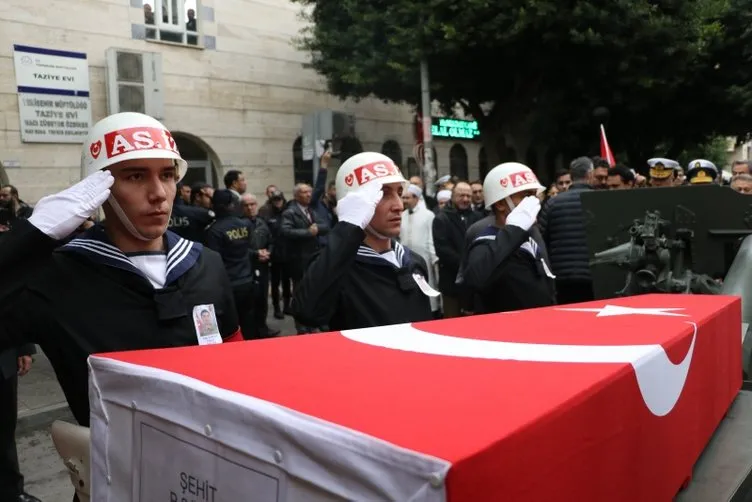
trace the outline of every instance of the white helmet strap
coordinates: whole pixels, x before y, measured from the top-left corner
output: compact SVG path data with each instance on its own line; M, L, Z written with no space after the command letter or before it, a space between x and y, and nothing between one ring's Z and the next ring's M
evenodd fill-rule
M511 211L515 209L515 205L511 198L512 197L507 196L504 200L505 200L510 210Z
M108 201L110 205L113 209L118 218L131 235L137 239L144 241L149 241L153 240L142 235L135 227L130 221L120 205L115 198L114 195L110 194Z
M366 232L379 239L385 240L389 240L389 237L383 235L378 232L369 224L366 228Z

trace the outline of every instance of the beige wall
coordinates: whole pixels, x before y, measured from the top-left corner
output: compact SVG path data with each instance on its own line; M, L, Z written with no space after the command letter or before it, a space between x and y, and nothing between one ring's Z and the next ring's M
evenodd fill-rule
M270 182L289 188L293 182L292 143L301 132L301 116L317 109L330 108L355 114L357 132L364 149L379 150L386 139L395 139L400 143L405 161L412 151L412 112L408 107L384 104L376 100L365 100L359 103L341 102L327 94L322 79L302 66L307 56L293 49L292 40L302 26L298 16L299 6L283 0L204 0L201 5L214 8L214 23L202 23L199 10L199 24L203 35L216 36L216 51L132 39L132 24L143 24L143 11L126 0L2 0L3 7L0 11L0 163L12 166L4 171L10 182L18 187L24 199L34 202L46 193L60 189L79 179L80 145L21 143L15 77L13 65L13 44L84 52L88 55L93 122L106 115L105 49L114 47L162 53L165 108L164 121L168 128L198 137L209 146L222 164L222 171L230 168L243 170L249 180L249 189L259 193ZM438 142L439 172L448 173L450 143ZM471 174L477 173L477 144L466 144Z

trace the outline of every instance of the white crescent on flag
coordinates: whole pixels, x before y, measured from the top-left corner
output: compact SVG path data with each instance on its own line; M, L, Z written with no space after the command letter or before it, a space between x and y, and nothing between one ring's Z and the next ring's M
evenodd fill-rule
M698 328L694 321L681 321L693 326L692 341L684 359L678 364L672 363L662 345L567 345L509 342L455 337L428 332L417 328L410 323L372 328L341 331L342 336L356 342L389 349L442 356L552 363L616 363L629 364L633 367L642 397L649 411L657 416L665 416L674 408L685 386L694 350ZM619 314L607 306L602 309L576 309L590 311L610 311L612 315L642 314L647 315L684 315L666 311L677 309L634 309L624 308Z

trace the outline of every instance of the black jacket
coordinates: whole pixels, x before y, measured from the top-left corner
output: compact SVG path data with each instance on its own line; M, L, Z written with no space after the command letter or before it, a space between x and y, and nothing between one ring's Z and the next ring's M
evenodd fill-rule
M587 244L585 223L580 196L582 192L592 190L589 185L577 183L572 185L568 191L561 193L547 202L541 211L539 218L540 229L550 257L552 269L558 280L568 280L591 281L591 276Z
M272 257L272 262L276 264L286 263L287 258L286 247L286 240L281 236L282 214L287 206L278 209L269 201L260 208L258 216L266 222L270 232L273 244Z
M289 268L290 277L294 280L299 280L303 275L307 264L320 247L318 236L327 234L329 230L328 226L315 211L311 210L310 214L313 220L309 220L304 208L293 200L282 214L282 219L280 231L280 236L286 243L287 264ZM309 229L313 221L317 224L318 230L317 236L312 235Z
M200 305L214 304L221 335L226 338L237 334L238 322L230 285L219 255L199 244L188 241L170 232L165 233L167 253L167 279L165 288L156 289L125 255L108 241L101 227L96 226L54 252L56 243L26 221L0 237L0 270L8 271L0 286L0 350L32 342L38 343L51 362L75 418L82 425L89 424L88 377L87 357L93 353L198 345L193 315L194 308Z
M457 280L470 288L476 295L476 313L494 313L555 305L555 288L545 247L539 232L535 226L527 232L516 226L495 227L493 217L489 216L473 225L468 231L466 249L464 256L462 269ZM530 242L531 247L536 253L535 257L529 252L521 247L526 242Z
M439 266L439 279L438 286L442 294L459 297L463 296L463 289L455 283L460 266L463 251L465 247L465 236L468 229L471 225L480 219L479 214L470 209L461 212L452 206L446 206L433 220L433 232L434 244Z
M205 241L206 246L220 254L232 286L246 284L253 281L253 272L251 260L252 256L252 236L254 228L248 219L232 215L218 217L207 229Z
M175 201L169 223L169 230L186 239L197 242L203 242L205 235L205 229L214 220L214 213L204 208L185 204L181 199Z
M251 238L251 259L254 270L257 270L268 266L268 262L264 263L258 262L258 251L261 249L265 249L271 253L274 253L274 246L270 229L265 220L257 216L254 220L249 220L252 229Z
M315 257L295 291L292 305L293 315L300 324L311 326L327 325L333 330L342 330L430 320L432 315L429 297L423 294L412 274L419 274L426 280L427 270L424 259L397 243L393 242L393 250L401 268L388 262L372 249L362 245L365 234L358 226L340 221L329 234L329 244Z

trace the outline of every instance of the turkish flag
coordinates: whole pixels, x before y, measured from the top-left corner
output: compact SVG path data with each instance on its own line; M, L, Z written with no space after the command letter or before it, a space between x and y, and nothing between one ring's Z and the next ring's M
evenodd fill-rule
M601 123L600 128L601 133L600 136L600 156L607 161L612 168L616 163L615 159L608 142L604 126Z
M211 484L230 499L244 478L237 466L261 470L304 500L318 500L323 491L345 500L420 500L428 502L647 501L673 500L741 386L741 303L739 297L694 295L645 295L522 311L247 342L100 355L90 358L92 393L92 466L112 466L112 473L99 468L92 475L92 500L126 500L138 478L142 500L153 500L179 472L212 474Z

